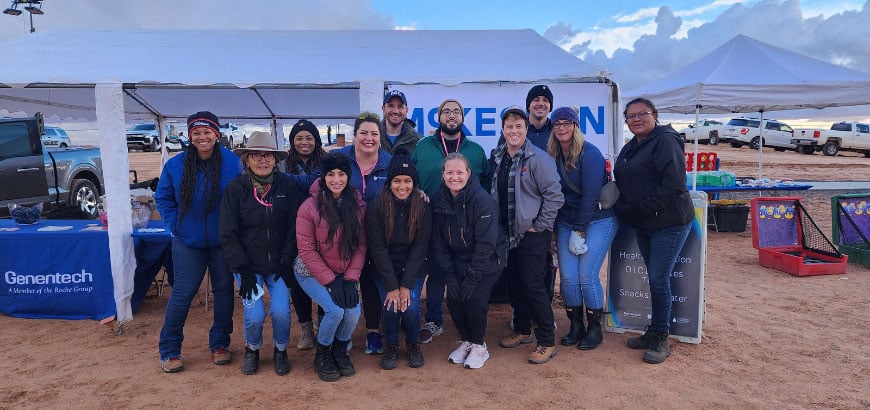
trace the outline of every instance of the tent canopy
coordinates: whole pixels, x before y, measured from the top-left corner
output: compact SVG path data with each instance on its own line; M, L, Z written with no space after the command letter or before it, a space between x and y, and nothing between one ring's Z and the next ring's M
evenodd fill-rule
M653 101L661 112L688 114L696 112L696 106L700 106L700 113L716 114L727 113L740 113L811 108L822 108L870 104L870 75L815 59L767 44L743 35L738 35L694 63L653 83L627 91L623 98L646 97Z
M11 56L0 68L0 109L36 112L68 118L95 120L93 84L119 81L125 89L124 109L128 120L158 117L183 118L204 106L210 106L219 117L230 119L343 118L352 117L359 112L358 83L372 80L406 84L430 83L453 85L465 82L504 82L565 81L594 75L588 65L530 30L458 31L325 31L238 31L192 30L170 31L145 30L128 32L64 30L41 33L1 43L4 55ZM548 64L527 64L522 61L544 61Z

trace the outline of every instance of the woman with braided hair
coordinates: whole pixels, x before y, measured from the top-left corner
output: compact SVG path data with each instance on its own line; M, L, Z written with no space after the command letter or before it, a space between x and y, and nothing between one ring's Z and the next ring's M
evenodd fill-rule
M174 373L183 370L181 355L184 325L192 302L208 268L214 299L214 319L209 334L209 347L213 364L228 365L232 360L229 349L234 303L233 277L229 271L219 239L219 212L222 195L227 186L242 170L238 156L217 144L220 133L218 118L210 112L202 111L190 116L187 121L190 145L183 153L172 158L164 166L155 196L156 203L165 225L172 232L172 249L175 277L160 336L159 349L161 367L165 373Z

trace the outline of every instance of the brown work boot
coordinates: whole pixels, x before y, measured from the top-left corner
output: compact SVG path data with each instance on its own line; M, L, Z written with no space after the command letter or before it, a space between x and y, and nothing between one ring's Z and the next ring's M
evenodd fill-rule
M530 355L528 359L529 363L538 364L542 364L548 362L552 357L556 356L557 352L555 346L542 346L538 345L535 349Z
M212 361L216 365L225 365L230 364L232 360L232 356L230 352L225 348L218 348L211 352Z
M174 373L182 371L184 368L182 361L180 357L174 357L161 361L161 365L163 372L168 373Z
M511 334L500 341L500 346L507 348L512 348L520 345L521 344L528 344L533 342L532 338L530 334L520 334L515 332L511 332Z

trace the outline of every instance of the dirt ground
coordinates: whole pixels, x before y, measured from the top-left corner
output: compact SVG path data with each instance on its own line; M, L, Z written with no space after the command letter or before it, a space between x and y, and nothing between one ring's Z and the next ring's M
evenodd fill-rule
M1 373L0 408L238 408L549 408L870 408L870 359L864 343L870 338L868 295L870 291L870 269L850 262L845 275L798 277L760 266L748 231L741 233L709 233L706 278L706 316L701 344L673 343L673 355L662 365L643 364L640 353L624 346L629 334L606 333L604 344L591 352L560 346L556 357L544 366L526 363L531 345L503 350L496 341L508 334L509 309L503 305L492 306L487 338L492 359L480 370L466 370L445 360L459 338L447 315L444 334L422 348L427 362L421 369L410 369L402 351L398 370L380 370L378 356L366 356L361 349L365 336L362 324L354 335L352 357L358 374L335 383L320 382L312 369L313 351L297 351L298 325L293 324L290 356L294 369L284 378L274 374L270 355L264 354L258 374L244 377L239 370L243 341L241 306L237 305L232 345L235 356L232 366L215 366L208 361L207 334L212 312L195 302L187 323L183 373L164 375L158 365L158 337L168 296L148 298L120 336L114 336L109 328L90 321L29 320L0 316ZM870 181L870 160L854 153L835 157L809 156L764 149L764 176L775 179ZM701 151L717 151L723 168L742 176L757 176L756 153L743 148L701 146ZM841 191L808 191L798 193L811 216L830 235L830 197ZM130 167L139 170L139 179L146 179L159 170L159 154L132 153ZM569 327L563 309L554 303L560 338Z

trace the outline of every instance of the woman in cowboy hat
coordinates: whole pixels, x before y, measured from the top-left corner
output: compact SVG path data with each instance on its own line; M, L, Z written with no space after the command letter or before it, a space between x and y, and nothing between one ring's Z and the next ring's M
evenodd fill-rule
M243 298L244 312L245 355L241 368L243 374L253 374L257 371L265 316L265 304L262 298L263 287L271 294L269 311L272 316L275 372L280 375L286 375L290 370L290 362L286 351L290 334L290 297L287 285L297 253L295 226L296 213L305 196L293 178L279 171L276 164L287 157L287 152L278 150L275 138L270 133L257 131L251 134L246 147L233 150L241 159L244 170L227 188L221 205L220 216L220 238L227 262L239 283L239 295Z

